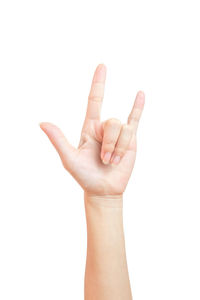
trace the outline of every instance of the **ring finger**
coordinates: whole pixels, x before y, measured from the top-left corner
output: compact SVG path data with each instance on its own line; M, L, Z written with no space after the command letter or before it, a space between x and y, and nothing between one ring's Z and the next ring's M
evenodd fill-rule
M111 158L110 163L117 165L120 161L126 152L129 146L133 133L133 126L128 124L123 124L121 128L121 131L117 142L113 153Z

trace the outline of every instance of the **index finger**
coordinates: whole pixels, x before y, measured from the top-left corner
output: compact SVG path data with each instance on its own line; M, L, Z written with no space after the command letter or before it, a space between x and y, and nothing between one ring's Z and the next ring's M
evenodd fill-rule
M88 102L86 115L86 119L100 120L100 116L102 103L103 99L105 86L106 74L106 66L103 64L99 64L96 69L94 73L92 82L91 87L88 98Z

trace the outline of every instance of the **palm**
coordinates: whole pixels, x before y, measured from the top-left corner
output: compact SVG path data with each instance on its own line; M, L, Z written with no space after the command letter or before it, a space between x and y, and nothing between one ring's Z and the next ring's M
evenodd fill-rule
M84 189L89 193L99 195L118 195L124 192L133 168L136 156L136 135L138 123L141 115L144 103L144 96L143 92L139 92L136 97L133 107L129 115L127 124L121 124L119 120L114 119L110 119L104 122L100 122L100 114L103 98L106 75L106 69L104 65L99 65L95 71L88 100L88 103L86 115L81 133L80 142L77 149L70 145L59 128L50 123L41 123L40 125L58 152L64 166ZM108 153L110 155L106 165L105 157ZM115 160L117 155L118 161ZM110 163L115 163L114 165Z
M123 193L127 184L129 178L131 174L132 169L134 165L135 157L135 148L127 150L120 163L116 166L108 165L103 164L100 156L102 144L101 136L102 126L101 122L93 122L91 121L89 125L90 130L89 134L84 136L82 143L78 148L77 154L75 159L73 168L74 174L77 180L84 189L91 193L115 194L119 194Z

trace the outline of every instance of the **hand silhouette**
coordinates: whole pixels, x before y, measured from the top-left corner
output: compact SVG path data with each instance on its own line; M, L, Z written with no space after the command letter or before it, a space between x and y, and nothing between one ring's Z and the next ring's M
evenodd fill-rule
M112 118L102 122L100 120L100 115L104 91L106 75L106 66L103 64L99 64L96 69L93 78L88 100L87 110L81 134L80 141L78 148L73 147L68 141L60 129L52 123L46 122L40 123L40 127L46 134L58 153L65 168L75 179L81 186L85 192L94 195L120 195L124 192L132 171L135 162L136 154L136 136L138 125L144 105L145 100L145 96L143 92L139 91L136 96L132 109L128 117L126 124L122 124L118 119Z

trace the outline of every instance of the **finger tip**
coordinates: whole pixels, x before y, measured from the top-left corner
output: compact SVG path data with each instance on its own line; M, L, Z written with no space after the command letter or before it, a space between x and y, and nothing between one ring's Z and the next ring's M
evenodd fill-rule
M145 98L145 94L143 90L139 90L138 93L138 95L139 97L144 99Z
M145 95L144 91L140 90L139 90L137 94L136 101L136 106L138 106L138 108L142 108L144 106L145 100Z
M101 154L101 160L104 165L108 165L109 163L109 161L105 160L103 156Z
M43 123L44 122L39 122L38 124L41 129L42 129Z
M51 126L51 123L47 122L40 122L39 125L42 130L45 131Z
M107 70L105 64L103 63L101 63L97 66L95 74L94 81L99 82L105 82L106 74Z
M106 65L102 62L103 63L99 63L98 66L99 69L103 68L106 69Z
M108 165L110 163L104 159L105 158L101 156L101 160L104 165Z
M42 130L45 126L46 124L46 122L39 122L39 126Z

